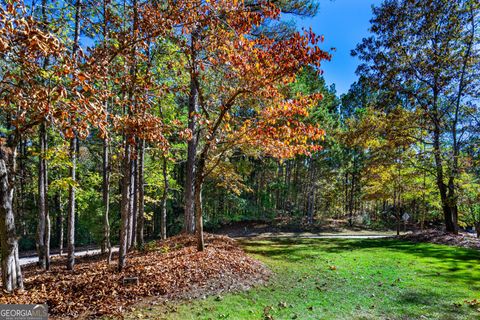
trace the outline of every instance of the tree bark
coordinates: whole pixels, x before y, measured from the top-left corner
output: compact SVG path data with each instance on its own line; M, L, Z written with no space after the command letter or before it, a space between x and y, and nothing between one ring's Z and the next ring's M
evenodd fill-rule
M145 141L141 139L140 144L138 159L137 173L138 179L138 205L137 228L137 246L139 249L143 249L144 243L144 197L145 191L144 186L145 188L144 175L144 161L145 145Z
M350 195L349 202L349 226L352 227L353 225L354 207L355 187L356 179L355 174L356 176L355 169L355 164L353 170L351 174L351 185L350 192L349 197ZM354 162L355 163L355 159Z
M203 251L205 247L203 233L203 219L202 196L203 178L197 175L195 181L195 230L197 241L197 251ZM200 170L204 165L199 165Z
M108 250L107 263L111 264L112 250L110 239L110 223L109 219L110 197L110 173L109 150L109 141L106 136L103 140L103 154L102 163L103 161L102 170L103 174L102 175L102 197L104 209L103 226L103 232L102 251L103 253ZM108 7L109 0L103 0L103 15L104 19L103 28L103 37L105 42L109 41L108 40L108 31L107 27L109 18L107 7ZM105 107L105 112L108 120L108 97L104 103ZM108 85L106 80L104 84L107 89ZM107 71L108 74L108 68Z
M125 140L124 155L122 167L123 169L123 182L121 186L122 193L121 196L121 215L120 238L119 258L118 265L118 270L121 271L125 267L126 263L126 255L128 247L128 235L129 231L128 227L129 205L129 187L131 179L129 172L130 170L130 146L128 142L128 136Z
M103 226L103 234L102 249L102 253L105 253L108 249L107 263L109 264L111 261L112 251L110 239L110 224L109 220L110 184L110 176L109 153L109 146L108 139L104 137L103 142L103 161L102 169L103 173L102 190L102 197L104 209Z
M192 138L188 141L187 154L185 189L184 232L191 234L193 234L195 230L195 226L194 219L196 210L195 209L195 182L196 170L195 166L198 141L197 132L196 115L199 111L199 92L197 87L196 74L196 57L195 50L196 32L193 31L191 41L191 67L192 69L190 73L190 91L188 107L188 127L192 134Z
M40 152L38 158L38 213L37 236L37 245L38 265L41 269L45 270L47 268L46 245L45 241L46 239L46 199L45 176L45 167L46 145L45 147L46 139L46 131L45 124L43 121L40 126L39 133L39 144Z
M162 171L164 183L164 188L162 196L161 207L161 239L165 240L167 237L166 227L167 213L167 203L169 188L169 183L167 171L167 160L165 155L163 158L163 166Z
M441 200L442 208L444 215L444 219L447 232L455 233L457 229L453 219L453 214L452 210L456 210L456 205L452 208L452 204L449 200L448 194L447 187L444 182L443 163L440 146L440 131L437 125L434 130L433 150L435 159L436 177L437 187L438 187Z
M19 261L18 248L18 242L16 234L13 207L14 180L15 160L16 147L0 145L0 243L2 283L4 291L11 292L18 288L23 290L23 280Z
M39 201L38 205L39 209L39 219L37 229L37 242L38 264L41 269L49 270L50 266L50 236L51 230L49 212L48 214L47 193L48 183L46 153L47 149L47 133L45 120L40 124L39 133L39 141L40 151L38 167L38 185ZM47 8L47 0L42 0L42 8L41 8L43 28L46 30L48 29L48 20L46 8ZM48 58L44 58L43 63L43 67L46 68L49 63Z
M128 193L127 199L128 197L128 205L127 224L127 250L130 250L131 245L132 241L132 210L133 204L132 193L133 183L131 175L131 162L132 160L130 159L128 164L128 168L124 168L124 174L128 175L128 185L127 183L128 188L127 195ZM130 156L131 158L131 153Z
M129 189L130 202L128 222L129 230L127 238L128 240L128 251L134 248L136 240L136 228L137 200L136 162L135 159L137 155L136 149L131 146L129 163L130 191ZM130 76L129 99L131 105L135 106L136 102L135 89L136 85L137 65L136 66L137 58L136 60L137 47L135 43L131 46L130 60L131 58L130 72L129 70ZM133 15L131 32L134 39L137 39L138 21L138 11L137 0L133 0L132 3ZM136 143L136 137L131 135L130 139L126 139L126 143ZM134 115L135 110L129 107L128 111L129 115Z
M68 203L67 226L67 270L73 270L75 263L75 191L75 187L72 183L69 187L69 199ZM73 184L76 182L76 139L75 137L70 140L70 152L71 166L69 170L69 174Z
M129 250L134 250L137 245L137 237L136 239L137 231L138 203L138 165L137 167L138 159L136 158L131 160L131 192L130 197L131 201L131 205L130 220L131 218L130 230L131 236L130 234L131 241L129 245ZM135 147L136 152L136 156L138 156L138 149L139 148Z
M70 152L71 166L69 172L72 184L69 188L69 199L67 219L67 270L73 270L75 263L75 192L76 192L74 184L76 183L76 161L77 141L76 132L70 141ZM76 0L75 7L75 19L74 38L72 52L73 59L76 60L76 54L79 48L80 26L80 19L82 3L81 0Z
M57 226L56 230L57 234L59 253L61 256L63 253L64 231L63 207L62 203L61 194L59 191L56 195L57 218L57 223L56 221Z
M311 158L309 160L309 168L308 166L309 174L309 180L308 185L307 206L307 210L308 224L313 224L315 209L315 201L316 189L315 185L316 179L316 172L314 160L315 159Z

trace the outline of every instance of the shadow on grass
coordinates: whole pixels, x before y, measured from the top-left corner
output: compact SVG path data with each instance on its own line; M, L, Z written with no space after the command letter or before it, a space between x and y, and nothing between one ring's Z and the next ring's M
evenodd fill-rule
M272 259L278 259L293 263L308 259L320 257L322 252L343 254L348 253L354 256L355 252L385 250L401 253L412 257L411 263L415 264L419 259L427 268L419 271L424 277L441 278L446 281L456 283L461 282L474 290L480 290L480 251L476 250L423 243L416 243L389 238L375 239L317 239L279 238L266 241L247 241L246 252L262 255Z
M397 303L402 309L401 313L408 317L407 319L420 319L425 318L423 306L430 306L434 305L438 313L441 314L441 319L457 319L461 316L463 318L462 314L467 316L457 308L460 308L452 304L448 299L438 294L434 293L429 290L422 292L414 289L402 292L396 299ZM412 309L411 305L418 306Z

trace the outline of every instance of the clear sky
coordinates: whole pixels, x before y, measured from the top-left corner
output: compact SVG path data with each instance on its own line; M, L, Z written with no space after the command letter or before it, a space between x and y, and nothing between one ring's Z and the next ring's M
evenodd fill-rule
M305 18L297 21L297 26L307 28L311 27L314 32L319 35L324 35L326 41L320 46L325 50L330 50L333 46L337 50L332 52L333 56L331 62L324 62L322 68L327 84L336 84L337 94L342 94L347 92L351 84L356 81L357 77L354 73L359 62L357 58L351 57L350 53L361 40L364 37L368 36L369 22L372 16L371 6L380 4L383 0L319 0L320 5L319 12L315 18Z

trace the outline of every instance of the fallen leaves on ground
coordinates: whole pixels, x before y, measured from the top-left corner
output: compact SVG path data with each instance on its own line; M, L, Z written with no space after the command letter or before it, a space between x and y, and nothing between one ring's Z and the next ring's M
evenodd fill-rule
M480 239L476 238L472 235L469 235L461 233L457 235L437 230L426 230L424 231L407 234L400 236L400 238L414 242L425 242L437 244L442 244L461 247L475 249L480 249Z
M0 294L0 304L48 304L51 317L64 319L82 316L120 315L135 303L146 297L159 297L168 299L189 297L245 288L268 279L269 272L264 265L246 255L237 245L234 240L224 236L205 235L207 246L203 252L197 252L195 238L191 236L181 235L157 243L156 248L147 252L133 252L128 255L127 265L122 272L118 272L115 264L108 265L101 256L77 258L77 264L74 271L66 271L64 258L57 259L52 262L51 270L47 272L40 271L34 266L27 266L24 271L25 290L9 294ZM124 285L122 280L126 277L138 277L139 284Z

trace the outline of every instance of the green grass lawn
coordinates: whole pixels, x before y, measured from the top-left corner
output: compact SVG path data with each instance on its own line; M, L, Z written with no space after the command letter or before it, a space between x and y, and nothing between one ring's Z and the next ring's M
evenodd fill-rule
M463 301L467 300L480 299L480 252L471 250L430 244L416 244L389 239L355 240L333 239L278 239L261 241L243 241L245 250L268 265L275 272L269 284L249 291L195 301L178 305L175 312L165 312L157 308L139 311L144 316L160 319L433 319L480 319L480 304L473 307Z

